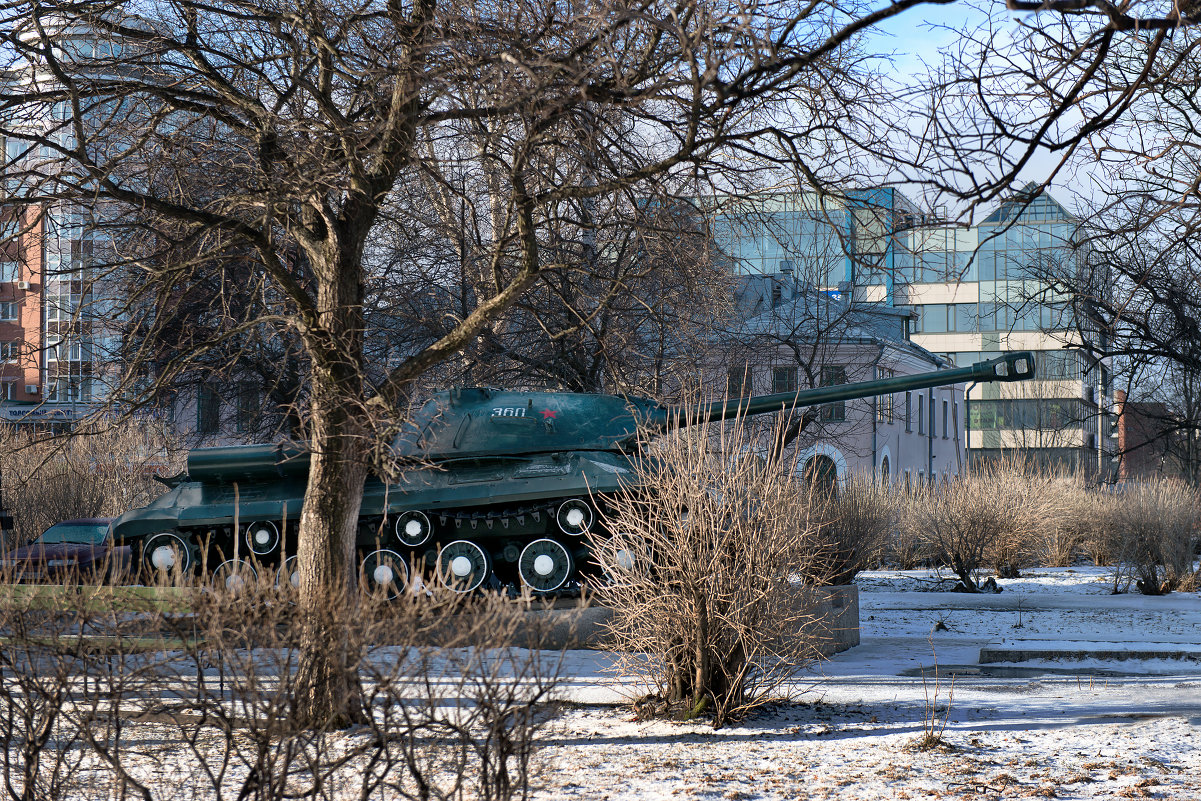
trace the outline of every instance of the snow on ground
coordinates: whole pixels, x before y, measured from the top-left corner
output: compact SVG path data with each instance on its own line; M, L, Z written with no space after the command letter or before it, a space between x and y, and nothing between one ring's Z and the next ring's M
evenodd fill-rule
M992 642L1026 640L1121 643L1201 643L1201 594L1177 593L1158 598L1110 594L1103 569L1033 569L1017 580L1002 581L1003 594L974 596L927 591L936 584L926 571L873 571L860 576L861 645L815 667L796 688L797 699L739 725L715 731L704 725L636 721L621 701L634 691L603 670L610 659L595 652L569 651L564 666L568 698L576 703L554 725L544 752L537 799L838 799L1021 798L1098 799L1153 798L1201 801L1201 662L1190 660L1042 660L1017 664L979 664L980 648ZM909 747L922 732L931 702L944 722L946 747L924 752ZM933 666L937 658L939 682L935 698Z

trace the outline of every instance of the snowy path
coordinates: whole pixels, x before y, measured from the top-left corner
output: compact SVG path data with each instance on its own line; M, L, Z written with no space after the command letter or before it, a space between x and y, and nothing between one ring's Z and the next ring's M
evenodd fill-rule
M645 798L804 799L1049 798L1072 799L1156 798L1201 801L1201 663L1163 660L1023 663L1017 666L978 666L980 646L1006 638L1201 643L1201 595L1183 592L1160 598L1110 595L1101 570L1034 570L993 597L912 591L928 584L925 572L865 574L860 581L862 644L817 667L798 702L744 724L714 732L705 726L635 721L617 702L631 691L603 672L607 657L587 651L567 654L568 697L580 704L556 725L538 798L637 799ZM937 709L945 710L949 673L956 676L945 735L950 749L919 753L906 747L921 732L927 697L920 675L934 663L931 640L943 675Z

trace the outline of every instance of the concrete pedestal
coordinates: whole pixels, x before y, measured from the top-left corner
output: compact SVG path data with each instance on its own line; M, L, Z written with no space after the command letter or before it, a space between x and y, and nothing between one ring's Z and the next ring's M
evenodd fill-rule
M811 626L818 639L822 655L829 656L860 644L859 619L859 593L855 584L834 587L804 588L798 595L798 603L804 604L812 616ZM605 624L612 618L612 610L602 606L582 606L574 602L559 602L554 609L530 611L526 613L531 638L537 638L539 633L543 634L543 648L591 649L601 647Z

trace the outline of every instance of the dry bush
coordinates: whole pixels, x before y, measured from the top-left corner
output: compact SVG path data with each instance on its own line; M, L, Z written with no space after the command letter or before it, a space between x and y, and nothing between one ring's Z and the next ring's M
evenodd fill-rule
M1055 567L1066 567L1075 563L1078 557L1087 552L1095 521L1095 505L1097 493L1089 490L1083 475L1064 472L1056 472L1049 475L1045 488L1047 499L1046 509L1033 534L1033 547L1038 564Z
M0 428L0 472L3 501L15 518L14 542L26 543L51 525L70 518L113 516L148 503L167 489L152 476L173 474L183 468L184 452L173 436L158 425L128 421L117 424L80 429L70 436L48 437L11 427Z
M910 570L932 564L936 556L924 532L914 525L910 524L916 514L915 505L928 505L931 491L925 487L907 491L899 490L896 494L898 521L885 545L883 558L885 563L902 570Z
M885 485L862 475L850 475L839 485L838 492L823 505L820 533L822 559L812 561L811 567L817 569L818 573L806 575L806 579L814 585L827 586L850 584L859 572L879 562L899 520L899 494Z
M1000 572L1015 571L1030 558L1030 541L1046 508L1045 481L1011 464L985 465L938 489L927 498L907 504L904 524L914 536L924 537L939 563L947 566L959 580L958 589L969 592L980 591L982 570L987 566L1000 568Z
M507 799L528 797L532 756L541 728L553 711L558 656L515 646L522 608L494 597L466 598L448 593L410 594L394 601L369 596L353 611L331 603L322 624L348 627L358 651L357 674L366 716L360 726L347 730L304 727L295 722L299 646L303 625L287 592L264 582L246 582L235 591L116 588L95 591L92 603L60 592L52 608L32 615L28 592L18 604L10 587L0 621L5 639L0 641L0 746L10 798L109 797L215 799ZM137 601L158 591L160 600Z
M1082 548L1088 560L1096 566L1112 566L1114 562L1114 555L1111 549L1114 538L1106 531L1110 517L1107 506L1111 499L1102 495L1098 495L1093 503L1082 517L1082 524L1086 521L1091 524L1087 529L1082 542Z
M1083 552L1088 534L1093 525L1092 503L1096 495L1088 486L1084 474L1064 468L1043 466L1020 458L1005 460L985 470L986 479L1014 485L1011 496L1022 499L1024 507L1021 511L1022 524L1013 526L1008 536L1000 538L990 558L1000 577L1018 577L1021 568L1036 565L1066 567L1074 563Z
M631 492L612 501L604 521L613 537L594 539L593 547L611 580L596 587L597 600L613 610L607 645L619 655L619 668L656 690L636 705L641 712L687 717L710 714L716 728L769 700L800 668L818 658L820 635L814 630L809 590L799 584L799 576L820 574L820 513L811 502L808 490L782 460L756 456L742 423L691 426L665 434L641 463Z
M1155 479L1148 482L1121 486L1098 506L1104 513L1099 526L1107 550L1112 556L1112 585L1114 593L1127 591L1132 582L1142 594L1157 595L1180 589L1190 590L1197 586L1198 577L1194 562L1198 541L1198 500L1196 491L1182 482L1169 479Z

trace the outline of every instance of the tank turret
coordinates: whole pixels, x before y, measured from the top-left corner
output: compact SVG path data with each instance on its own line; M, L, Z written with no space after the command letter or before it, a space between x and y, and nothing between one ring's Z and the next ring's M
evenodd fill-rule
M640 439L667 428L965 382L1018 381L1035 377L1033 354L1022 351L966 367L783 393L726 400L693 407L668 406L645 398L593 394L460 388L438 393L423 405L392 445L402 470L393 484L371 477L364 488L358 543L364 581L387 592L401 592L413 571L427 571L452 588L463 591L508 585L542 593L562 592L595 566L583 535L599 526L598 504L635 481ZM115 537L137 547L148 570L208 571L214 581L235 581L268 569L283 583L296 582L295 535L307 480L308 453L290 444L197 449L188 454L187 473L169 480L172 490L145 507L125 513L114 522Z

